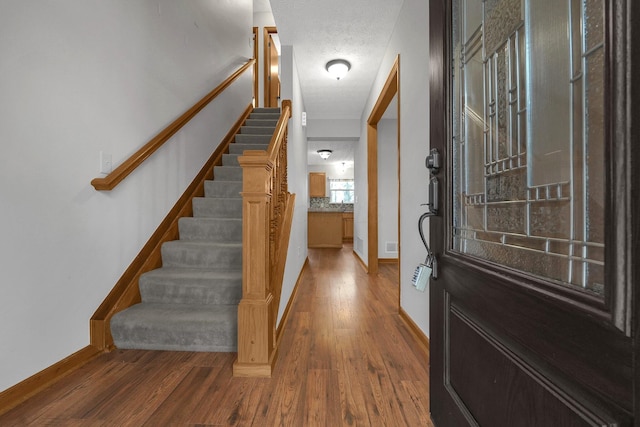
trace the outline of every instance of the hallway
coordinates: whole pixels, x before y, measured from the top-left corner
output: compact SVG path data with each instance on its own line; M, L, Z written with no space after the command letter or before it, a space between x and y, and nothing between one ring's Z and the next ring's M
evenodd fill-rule
M64 378L52 387L0 417L1 426L49 425L82 426L183 426L191 425L208 426L229 425L252 426L325 426L352 425L389 426L429 426L428 357L398 313L398 272L396 264L381 264L378 277L369 277L352 252L351 245L340 249L309 249L309 264L305 267L282 340L273 379L233 378L230 372L236 353L198 353L119 350L101 356Z

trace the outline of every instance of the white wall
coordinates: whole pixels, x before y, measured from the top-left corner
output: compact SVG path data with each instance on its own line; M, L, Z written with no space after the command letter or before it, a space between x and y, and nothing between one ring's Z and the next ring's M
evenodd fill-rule
M304 107L294 53L292 46L282 46L280 62L281 92L281 100L290 99L292 103L292 116L289 122L288 131L288 180L289 192L296 195L294 214L282 289L278 318L279 323L286 307L307 257L307 207L308 193L307 178L308 174L307 161L307 142L306 129L302 127L300 118Z
M353 119L307 119L307 136L310 138L328 138L330 141L336 138L343 139L360 138L360 124L359 120Z
M4 0L0 16L0 140L3 144L0 159L0 275L0 390L4 390L89 344L88 326L90 317L246 106L251 102L251 72L246 74L113 191L97 192L89 184L98 174L99 151L110 153L116 166L251 57L252 0L225 2L150 0L70 0L27 2L20 0Z
M400 13L375 82L364 110L361 122L362 136L356 148L355 164L356 188L355 222L354 227L355 239L363 239L363 247L357 251L362 260L367 261L367 163L366 122L389 74L396 56L400 55L400 187L400 254L401 306L424 333L429 335L429 307L428 292L419 292L412 286L411 279L416 266L425 259L426 253L417 230L417 220L425 209L419 204L427 202L428 171L423 164L429 149L429 91L428 82L429 72L428 49L428 2L420 0L405 0Z
M330 163L322 165L308 165L309 172L325 172L328 179L354 179L354 171L353 164L345 164L344 170L342 164L338 162L334 163Z
M390 259L398 258L398 251L387 251L387 242L398 244L398 139L397 135L398 127L398 119L383 119L378 122L378 227L378 257Z

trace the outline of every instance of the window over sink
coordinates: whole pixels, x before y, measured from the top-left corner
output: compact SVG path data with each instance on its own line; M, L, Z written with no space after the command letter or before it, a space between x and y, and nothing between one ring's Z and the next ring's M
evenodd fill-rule
M341 203L354 204L354 179L329 179L330 203Z

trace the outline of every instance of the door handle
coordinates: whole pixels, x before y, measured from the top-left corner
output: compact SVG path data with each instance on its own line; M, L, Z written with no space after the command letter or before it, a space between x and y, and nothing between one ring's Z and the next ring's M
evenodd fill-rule
M434 215L438 215L439 203L439 181L437 177L431 177L429 185L429 196L428 207L430 212Z
M439 173L441 166L441 157L439 151L433 147L426 158L425 163L430 172L431 177L429 181L428 200L427 205L429 211L421 215L418 221L418 227L421 239L427 251L427 256L424 263L420 264L414 274L413 283L418 289L423 291L426 286L426 283L429 277L435 280L438 278L438 267L436 254L431 251L424 235L423 228L423 223L426 218L438 215L439 207L439 180L435 175Z

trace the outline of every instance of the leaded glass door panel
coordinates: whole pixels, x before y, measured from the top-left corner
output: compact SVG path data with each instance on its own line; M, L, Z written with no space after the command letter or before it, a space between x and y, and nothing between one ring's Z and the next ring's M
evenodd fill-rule
M454 250L604 296L604 107L604 1L512 0L459 0L453 2L453 12L459 24L453 27L453 128L453 184L455 190L453 244Z

